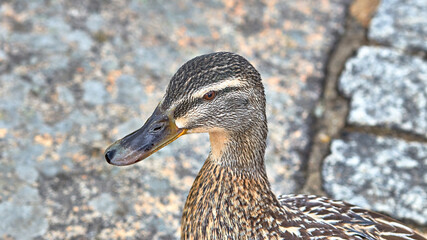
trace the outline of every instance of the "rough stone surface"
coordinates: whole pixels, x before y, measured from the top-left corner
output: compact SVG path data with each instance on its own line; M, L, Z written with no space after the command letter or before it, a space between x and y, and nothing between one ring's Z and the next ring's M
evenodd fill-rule
M413 50L416 49L427 51L427 2L424 0L382 0L379 6L376 14L372 20L368 35L369 39L385 44L390 45L396 48Z
M332 142L331 154L325 159L323 169L324 188L333 198L341 199L366 208L385 213L398 219L409 219L420 224L427 224L427 144L405 141L392 138L378 137L372 135L357 133L351 133L343 138Z
M361 47L356 57L348 61L341 77L339 86L341 91L350 99L350 111L348 117L348 123L359 125L387 127L400 130L427 137L427 63L421 59L416 57L405 55L401 53L390 49L377 47Z
M247 57L261 72L266 87L270 133L268 141L267 158L268 173L276 193L296 192L304 181L304 171L309 147L313 108L320 95L326 60L336 38L343 29L345 11L349 1L327 0L318 5L313 1L233 1L211 2L189 1L123 1L77 0L67 1L18 0L1 2L0 9L0 173L0 205L2 214L23 209L22 222L12 218L6 221L1 217L0 237L22 239L39 235L38 239L170 239L178 238L181 212L187 193L209 150L207 135L188 135L166 147L145 161L133 166L120 168L108 165L103 158L103 151L109 144L143 124L158 103L172 74L186 61L198 55L215 51L232 51ZM36 189L37 203L21 204L10 200L20 189L29 186ZM21 230L34 225L30 232Z
M12 195L10 200L1 202L0 205L0 236L11 235L16 237L16 239L32 239L35 237L45 234L48 228L48 222L45 216L46 210L43 206L37 189L27 186L18 187L16 194Z

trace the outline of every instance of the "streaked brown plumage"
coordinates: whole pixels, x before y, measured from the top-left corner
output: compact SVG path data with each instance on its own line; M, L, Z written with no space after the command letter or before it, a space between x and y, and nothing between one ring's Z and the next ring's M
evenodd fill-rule
M249 62L237 54L222 52L197 57L184 64L172 78L165 95L153 114L142 128L116 142L106 150L106 158L109 163L117 165L128 165L142 160L185 133L207 132L210 136L211 150L191 189L184 208L181 226L181 239L416 239L420 240L424 238L409 228L388 217L342 202L320 197L300 195L276 196L272 193L265 169L264 156L267 133L264 90L259 74Z

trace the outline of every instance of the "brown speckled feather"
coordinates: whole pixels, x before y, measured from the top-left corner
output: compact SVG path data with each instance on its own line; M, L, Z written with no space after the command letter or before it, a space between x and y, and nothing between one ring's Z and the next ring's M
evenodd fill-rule
M325 197L320 197L312 195L282 195L278 197L281 204L286 207L299 209L302 213L322 222L333 225L339 229L360 239L381 239L385 240L412 239L423 240L425 238L411 229L399 222L387 216L361 208L357 206L341 201L329 199Z
M236 173L233 169L217 165L208 158L192 186L184 208L182 219L182 239L346 239L421 240L425 239L420 235L397 221L388 217L344 202L311 195L281 195L277 199L270 189L265 173L244 172Z
M196 57L183 65L173 77L167 89L165 96L152 116L142 128L110 146L106 152L107 161L113 164L124 165L138 162L185 133L206 132L210 134L211 152L192 186L183 211L181 227L181 239L345 239L382 239L386 240L411 239L423 240L424 238L409 228L390 218L343 202L313 196L293 195L276 197L272 192L265 170L264 158L268 128L265 112L265 96L260 74L247 60L234 53L220 52Z
M184 208L181 226L181 239L385 239L425 239L412 230L392 219L342 202L310 196L282 196L278 199L272 192L265 172L264 155L267 132L264 92L259 73L246 60L234 54L226 53L219 53L212 55L206 55L191 61L191 65L184 65L185 74L189 74L192 82L185 81L187 86L193 85L200 89L206 84L206 80L198 81L196 76L222 76L226 83L230 79L240 79L241 83L234 83L233 91L219 92L217 102L205 103L209 110L199 105L190 106L184 105L181 109L193 109L186 111L195 112L199 115L190 115L180 110L180 117L193 120L196 126L202 124L199 128L210 133L212 151L198 175L191 189ZM203 75L199 72L197 62L203 59ZM167 96L178 94L169 87ZM180 84L174 82L176 91ZM220 78L211 78L221 82ZM209 130L211 125L216 130ZM224 73L220 69L228 69ZM210 67L205 64L213 63ZM229 86L223 85L224 90Z
M295 206L282 205L271 191L264 172L243 172L237 173L231 168L218 165L208 158L195 181L187 199L182 218L182 239L300 239L353 239L352 235L334 226L305 215Z

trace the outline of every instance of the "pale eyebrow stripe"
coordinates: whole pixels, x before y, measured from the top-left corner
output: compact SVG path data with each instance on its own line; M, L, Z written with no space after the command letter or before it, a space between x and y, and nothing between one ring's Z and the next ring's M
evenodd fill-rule
M244 86L243 82L236 78L229 78L229 79L216 83L207 86L207 87L200 89L194 93L192 94L190 98L196 99L198 98L202 98L207 92L212 91L219 91L226 88L231 87L237 87ZM186 100L185 98L181 99L174 103L168 108L166 112L169 113L175 109L179 104ZM162 99L161 102L162 103L164 99Z
M193 97L194 99L203 97L204 95L205 94L210 91L219 91L226 88L231 87L238 87L243 86L243 82L236 78L232 78L216 83L209 85L208 86L198 90L191 95L192 99Z

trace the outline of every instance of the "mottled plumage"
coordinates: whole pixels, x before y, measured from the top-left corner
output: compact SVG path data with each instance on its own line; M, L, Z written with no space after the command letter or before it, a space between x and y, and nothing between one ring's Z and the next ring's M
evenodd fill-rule
M106 158L109 163L117 165L128 165L142 160L185 133L207 132L210 136L211 151L193 184L184 207L181 226L181 239L188 239L394 239L424 239L421 235L391 218L342 202L320 197L300 195L282 195L277 198L271 190L265 169L264 161L267 133L264 90L260 75L248 61L237 54L222 52L197 57L184 64L172 78L165 95L153 114L143 127L115 143L106 150Z
M320 222L323 222L332 225L357 239L422 239L426 239L408 227L397 221L387 216L365 209L359 207L342 201L329 199L325 197L321 197L312 195L280 195L278 198L281 204L288 207L298 209L304 214Z

